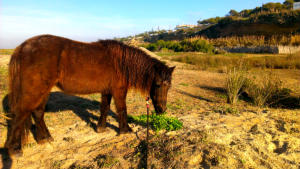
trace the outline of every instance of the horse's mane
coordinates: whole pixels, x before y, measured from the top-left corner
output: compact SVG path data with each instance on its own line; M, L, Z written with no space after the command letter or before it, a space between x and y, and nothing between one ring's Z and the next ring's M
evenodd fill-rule
M169 73L169 69L167 65L157 59L150 56L144 51L136 47L130 46L118 41L114 40L100 40L96 43L99 43L107 48L112 56L113 62L115 66L118 76L127 82L129 88L132 87L139 89L143 92L149 92L155 76L160 76L161 79L171 81L171 74Z

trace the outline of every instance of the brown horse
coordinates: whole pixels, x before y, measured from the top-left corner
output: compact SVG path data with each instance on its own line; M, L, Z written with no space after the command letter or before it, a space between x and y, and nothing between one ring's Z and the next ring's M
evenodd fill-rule
M36 139L38 143L42 143L53 140L44 122L44 110L50 90L53 86L57 86L63 91L69 94L83 94L102 93L101 114L97 126L96 132L104 132L106 125L106 119L112 96L115 101L119 122L119 132L122 133L132 131L127 122L126 97L128 89L133 88L139 89L143 93L150 96L157 113L163 113L166 109L167 94L171 84L172 73L175 67L170 68L158 60L151 57L143 51L137 48L129 46L117 41L111 40L103 40L92 43L83 43L64 38L51 35L40 35L27 40L17 47L11 58L9 66L9 83L10 89L9 100L10 112L14 115L11 125L11 130L5 144L11 154L22 153L22 147L28 132L29 126L31 126L31 115L33 116L36 127Z

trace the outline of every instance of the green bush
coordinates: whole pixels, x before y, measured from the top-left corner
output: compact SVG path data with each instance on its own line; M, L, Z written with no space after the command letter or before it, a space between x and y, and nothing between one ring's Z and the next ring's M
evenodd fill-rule
M149 124L152 129L156 131L159 131L164 129L168 131L173 131L181 129L183 127L183 123L176 118L171 117L167 117L163 115L159 115L153 114L149 116ZM147 115L134 116L128 115L128 122L131 123L136 123L145 126L147 125Z
M166 41L160 40L154 43L149 44L146 48L151 51L159 51L163 49L167 49L172 50L176 52L194 52L213 53L214 51L214 47L206 40L202 39L192 40L186 39L179 42L175 41Z
M146 48L151 51L157 51L158 49L157 45L155 44L149 44Z

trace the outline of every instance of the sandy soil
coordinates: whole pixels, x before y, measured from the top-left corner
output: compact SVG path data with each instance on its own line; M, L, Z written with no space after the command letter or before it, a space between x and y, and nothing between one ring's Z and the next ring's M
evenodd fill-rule
M151 132L151 138L149 147L148 164L152 168L289 168L300 168L300 109L274 109L268 108L262 109L252 106L248 103L241 102L234 108L226 104L224 89L225 74L205 71L192 70L190 66L179 63L165 61L170 65L177 65L173 80L173 85L168 96L168 115L177 117L183 122L184 126L182 130L170 132L162 131L158 133ZM72 96L66 95L54 89L50 96L46 109L45 121L55 141L41 145L36 143L32 135L30 135L28 144L24 146L24 153L22 157L8 157L4 149L0 149L0 167L5 168L117 168L145 168L145 126L130 124L134 132L118 136L114 104L113 103L108 121L108 128L105 133L95 133L95 125L100 114L99 109L100 94L85 96ZM133 115L142 114L146 112L144 97L132 90L127 97L128 112ZM6 137L6 123L5 119L0 119L0 147L3 147ZM299 86L300 78L295 78L295 74L299 75L299 69L289 73L292 78L287 85L292 87ZM5 65L8 61L8 57L0 56L0 64ZM228 109L235 109L235 113L228 113Z

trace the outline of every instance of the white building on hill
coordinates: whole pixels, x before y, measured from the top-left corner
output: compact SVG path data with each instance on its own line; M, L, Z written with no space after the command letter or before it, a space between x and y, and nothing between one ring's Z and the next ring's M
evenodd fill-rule
M299 10L300 8L300 2L294 2L293 10L294 9L295 10Z
M193 28L198 26L196 25L177 25L175 28L175 30L184 29Z

